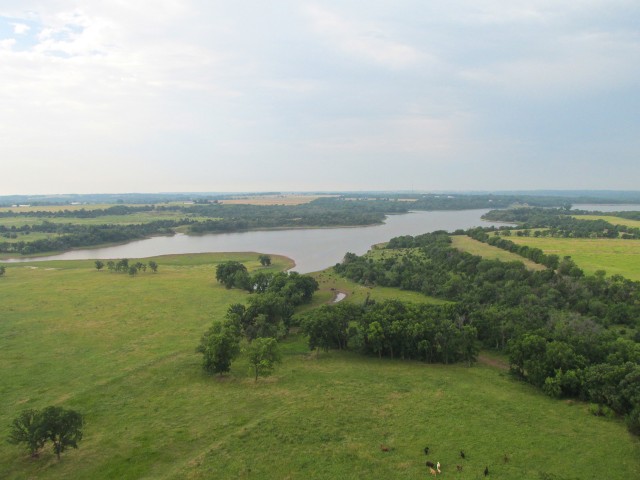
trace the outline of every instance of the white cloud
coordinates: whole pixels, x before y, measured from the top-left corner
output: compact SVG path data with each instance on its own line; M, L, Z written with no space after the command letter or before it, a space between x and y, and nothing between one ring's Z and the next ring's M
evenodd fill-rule
M315 5L307 7L307 12L310 18L314 30L328 41L333 47L357 58L364 59L386 67L399 68L414 66L425 59L425 54L415 47L392 38L389 32L376 23L351 21L344 18L335 13Z
M297 171L306 176L321 160L336 167L319 182L329 182L337 167L349 179L368 177L359 173L373 162L386 163L385 176L402 184L415 175L410 169L422 161L449 165L452 179L480 160L490 173L492 162L513 163L512 173L521 170L518 162L553 156L555 163L577 151L587 131L595 153L605 151L605 139L595 119L580 120L582 130L549 136L548 119L561 118L554 126L571 127L573 114L568 101L582 105L602 96L592 111L607 113L607 123L627 136L616 140L618 153L636 151L639 126L635 112L640 106L629 94L640 83L640 49L635 22L639 9L631 0L584 0L575 4L550 0L455 0L440 2L372 0L366 3L318 0L310 6L291 0L273 3L193 0L155 0L92 2L85 0L5 0L0 7L0 21L13 38L0 39L0 157L13 159L2 166L16 191L43 191L35 183L61 185L69 192L75 180L92 191L91 170L101 172L103 190L143 190L137 179L124 178L118 170L144 176L152 164L156 183L148 189L172 190L178 183L184 191L197 180L198 189L231 190L259 162L264 189L294 189L301 181L290 176L290 186L279 184L283 171ZM333 188L328 183L309 184L310 188ZM476 171L464 188L482 178ZM457 188L455 183L441 184L441 188ZM625 105L628 115L616 106Z
M27 33L30 29L30 28L27 24L21 23L13 23L13 30L16 35L21 35Z

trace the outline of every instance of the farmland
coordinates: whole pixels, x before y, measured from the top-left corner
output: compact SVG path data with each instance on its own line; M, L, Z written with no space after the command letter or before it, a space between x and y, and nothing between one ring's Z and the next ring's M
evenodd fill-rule
M11 419L21 410L55 404L83 412L86 418L85 436L79 450L67 452L59 463L48 449L35 461L21 448L0 442L0 477L5 478L294 478L413 478L425 475L423 447L427 444L448 478L479 478L486 464L497 478L632 478L640 467L640 442L629 435L620 421L590 416L584 403L553 400L527 385L511 379L503 370L483 363L472 368L375 359L345 352L309 353L304 337L293 334L283 343L284 361L273 377L254 382L242 357L233 365L230 375L210 378L201 372L199 355L193 352L204 329L224 315L228 304L246 300L248 293L225 289L214 280L216 264L224 260L239 260L255 271L260 268L256 254L202 254L156 258L160 271L132 276L95 270L92 261L46 262L28 265L10 265L0 281L3 316L0 331L4 349L0 350L0 391L6 403L0 414L0 436L6 437ZM351 292L351 302L377 291L332 278L330 271L317 274L327 302L332 288ZM274 256L271 272L292 265L286 258ZM459 459L459 449L467 451L467 460Z

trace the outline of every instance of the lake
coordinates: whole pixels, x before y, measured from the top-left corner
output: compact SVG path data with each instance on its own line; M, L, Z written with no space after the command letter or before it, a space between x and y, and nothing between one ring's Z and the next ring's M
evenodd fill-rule
M52 256L4 260L2 262L89 259L141 258L170 254L200 253L209 252L242 252L251 251L282 255L292 258L296 263L294 270L303 274L324 269L341 261L347 251L362 255L374 244L385 242L396 236L407 235L416 235L437 230L453 231L457 229L466 229L476 226L505 225L484 221L480 218L488 209L456 211L422 211L399 215L388 216L384 224L362 227L272 230L213 234L194 236L182 234L171 236L153 237L124 244L100 248L75 250Z

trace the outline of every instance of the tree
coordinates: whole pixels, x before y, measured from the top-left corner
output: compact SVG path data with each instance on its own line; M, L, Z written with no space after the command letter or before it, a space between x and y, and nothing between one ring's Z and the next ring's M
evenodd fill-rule
M95 262L95 266L97 270L101 270L104 266L104 262L103 262L100 260L96 260Z
M216 323L203 335L201 342L196 351L203 354L203 368L207 373L212 374L217 373L221 375L230 370L231 363L238 355L240 351L240 336L231 325Z
M31 455L35 457L48 440L52 442L53 450L59 461L61 453L68 447L78 448L78 443L82 438L83 416L77 412L60 407L50 406L41 411L31 409L23 411L13 422L9 436L8 441L14 444L26 443Z
M33 409L23 410L18 417L13 420L8 440L9 443L16 444L25 443L32 457L37 457L40 449L44 446L46 439L40 427L40 411Z
M261 265L264 266L270 266L271 264L271 258L269 255L265 255L263 254L258 257L259 260Z
M235 261L226 261L228 262L223 262L217 265L216 270L216 279L228 289L235 287L240 287L241 289L246 278L246 283L250 283L248 278L248 273L246 268L242 263Z
M158 264L154 261L152 260L148 262L148 264L149 268L153 271L152 272L156 273L158 268Z
M46 439L51 440L53 444L53 449L59 461L61 453L68 447L78 448L78 443L82 438L83 416L77 412L72 410L67 410L61 407L49 406L44 409L40 416L40 428Z
M128 270L129 275L133 277L133 276L137 275L138 271L138 269L135 265L131 265L130 267L129 265L127 272Z
M125 258L118 261L115 266L116 271L121 271L125 272L128 271L129 267L129 263L128 259Z
M245 350L247 354L251 371L255 374L255 381L257 382L258 376L269 376L273 371L276 364L281 362L281 355L276 338L270 338L260 337L253 340Z
M0 276L3 276L4 275L6 270L5 266L1 265L0 266Z

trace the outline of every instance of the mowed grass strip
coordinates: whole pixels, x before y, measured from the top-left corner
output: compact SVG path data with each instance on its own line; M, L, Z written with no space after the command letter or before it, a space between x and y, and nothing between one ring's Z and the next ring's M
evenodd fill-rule
M517 237L513 236L508 238L516 243L542 249L546 254L556 254L561 257L570 256L585 273L593 274L596 270L604 270L609 275L619 274L632 280L640 280L640 240L608 239L589 239L577 238Z
M95 479L200 479L219 478L302 479L419 478L427 475L425 460L440 461L447 478L480 478L486 464L494 478L509 479L545 478L630 479L640 470L640 442L628 434L621 422L589 416L583 404L553 400L512 379L501 370L482 365L471 368L384 360L343 352L309 353L304 338L294 337L283 343L284 360L274 376L254 382L244 358L234 363L231 374L222 378L204 376L195 347L210 322L222 318L230 303L246 300L248 293L225 289L214 281L216 264L228 258L244 262L253 270L260 269L256 254L206 254L159 257L159 273L144 272L135 277L95 270L91 261L62 261L10 266L0 281L0 301L3 306L0 328L0 391L4 403L0 415L0 437L7 437L10 422L21 410L55 404L80 411L87 417L80 449L65 452L59 463L48 449L36 461L29 458L24 449L0 441L0 478ZM287 259L273 256L272 271L292 265ZM432 450L428 458L421 451L427 444ZM460 448L467 452L467 460L459 459Z
M620 217L604 215L576 215L572 217L577 219L588 220L603 220L610 223L614 225L625 225L629 227L640 228L640 220L636 220L628 219Z
M459 250L491 260L499 260L505 262L509 262L518 261L523 263L528 270L544 270L546 267L516 254L488 244L478 241L465 235L455 235L451 237L453 247Z
M261 195L241 197L241 198L224 199L220 200L220 203L229 205L238 204L263 206L276 205L299 205L309 203L320 198L325 198L336 197L339 195L288 195L269 195L261 196Z
M447 304L448 301L424 295L418 292L397 289L399 288L365 286L340 276L335 273L332 268L317 272L311 274L319 284L319 289L314 296L311 308L323 304L332 302L338 293L342 293L346 296L343 301L351 303L360 304L364 303L367 297L371 300L380 301L396 299L397 300L418 303Z
M156 221L173 220L179 221L185 218L197 221L203 221L209 218L194 215L189 213L177 211L150 211L148 212L137 212L125 215L115 215L99 216L91 218L65 217L51 218L53 217L41 217L21 216L0 218L0 225L11 228L10 227L14 226L18 228L25 225L34 225L48 222L58 224L66 224L70 223L82 225L127 225L148 223ZM24 238L28 241L28 236Z

